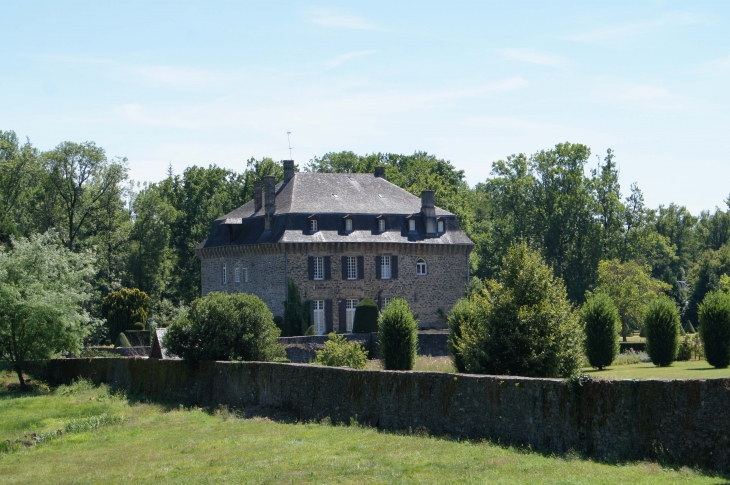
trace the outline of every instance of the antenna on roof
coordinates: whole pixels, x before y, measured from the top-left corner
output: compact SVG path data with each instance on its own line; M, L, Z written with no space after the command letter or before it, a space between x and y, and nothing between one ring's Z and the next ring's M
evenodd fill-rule
M290 136L291 132L287 131L288 146L290 154L290 160L292 159L292 155L291 152L292 148L290 142Z

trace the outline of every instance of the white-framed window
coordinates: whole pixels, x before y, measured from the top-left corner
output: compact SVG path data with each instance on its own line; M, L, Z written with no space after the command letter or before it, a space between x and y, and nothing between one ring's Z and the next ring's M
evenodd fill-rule
M443 220L439 220L437 224L437 232L440 233L444 233L444 222Z
M227 284L227 267L226 263L223 263L222 268L222 284Z
M379 232L382 233L386 231L386 223L385 219L380 219L378 222L378 224Z
M314 320L313 324L315 331L318 335L324 335L326 331L326 327L324 305L324 300L313 300L313 314Z
M234 275L234 279L235 283L240 283L241 281L241 269L238 264L235 266Z
M391 256L381 256L381 279L391 279Z
M427 264L424 260L419 258L417 261L416 266L416 274L420 276L428 275L427 274Z
M313 277L314 280L324 280L324 257L320 256L317 256L313 258L314 269L313 267L314 272Z
M311 219L310 222L310 232L317 232L318 230L318 221L315 219Z
M347 256L347 280L354 280L358 279L358 261L356 256Z
M353 223L352 219L348 219L345 219L345 231L349 232L353 230Z
M385 297L383 297L382 300L382 304L381 309L385 309L386 306L391 302L393 298Z
M248 268L243 268L243 281L246 283L250 282L249 281L249 277Z
M416 230L416 223L415 219L410 219L409 222L409 231L411 232L415 232Z
M346 332L352 332L354 323L354 319L357 305L358 305L358 299L346 299Z

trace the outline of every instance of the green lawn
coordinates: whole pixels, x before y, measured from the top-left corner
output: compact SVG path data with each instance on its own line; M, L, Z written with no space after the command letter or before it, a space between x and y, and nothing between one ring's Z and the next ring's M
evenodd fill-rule
M686 468L670 469L651 463L611 465L573 457L551 457L485 443L463 442L437 438L389 433L358 426L339 426L274 422L264 418L243 418L224 410L212 413L197 409L168 408L158 404L131 403L122 397L109 395L106 388L78 384L48 392L38 391L33 395L21 396L0 386L2 426L0 440L15 439L20 435L61 425L64 421L97 413L111 413L126 418L122 423L98 428L89 432L71 433L27 449L20 447L9 453L0 453L0 477L3 484L170 483L373 483L619 484L726 483L724 478ZM0 384L7 384L8 378L3 374Z
M656 366L651 363L645 363L613 366L600 371L592 368L586 368L582 371L594 378L615 379L700 379L723 378L730 377L730 368L722 369L717 369L711 366L705 360L693 360L689 361L678 361L667 367L660 367Z

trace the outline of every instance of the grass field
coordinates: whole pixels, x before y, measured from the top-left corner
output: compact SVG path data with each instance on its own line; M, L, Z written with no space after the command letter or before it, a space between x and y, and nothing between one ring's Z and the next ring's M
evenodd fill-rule
M620 365L606 368L601 371L591 368L586 368L582 371L594 378L617 379L700 379L723 378L730 377L730 368L722 369L717 369L711 366L705 360L692 360L688 361L678 361L667 367L661 367L655 366L651 363L645 363L626 365Z
M26 434L62 428L70 422L95 416L112 415L124 419L116 424L95 427L92 431L69 432L48 442L27 448L20 446L0 454L0 480L3 484L180 483L394 483L597 484L662 484L685 483L710 484L727 483L727 478L687 468L664 468L654 463L603 464L573 456L551 457L532 452L488 444L385 432L358 426L334 426L326 424L276 422L260 417L245 418L224 408L213 412L149 403L130 402L122 395L109 393L105 387L93 387L83 382L49 391L42 388L28 395L8 391L6 385L14 379L3 373L0 382L1 422L0 440L14 440Z

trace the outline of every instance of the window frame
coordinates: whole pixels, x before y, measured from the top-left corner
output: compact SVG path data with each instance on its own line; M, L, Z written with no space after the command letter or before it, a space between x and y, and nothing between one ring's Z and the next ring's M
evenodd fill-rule
M358 279L358 256L346 256L347 270L347 281L353 281Z
M315 328L315 333L318 335L325 335L327 330L327 325L325 311L325 300L313 300L313 314L314 320L312 324ZM321 318L321 322L319 321Z
M313 256L313 280L318 281L325 281L325 269L324 256ZM317 274L319 269L319 275Z
M422 258L418 258L416 262L416 275L419 276L424 276L428 275L428 266L426 261Z
M386 223L385 219L382 219L382 218L378 220L378 229L379 233L383 233L386 232Z
M345 327L345 331L350 333L353 331L356 308L359 303L359 300L350 298L345 301L346 318Z
M408 219L409 228L409 232L416 232L416 222L414 218L410 218L412 219Z
M236 264L234 270L234 282L237 283L241 283L241 269L240 264Z
M437 233L441 234L445 233L445 221L444 219L440 219L438 220L437 221Z
M353 230L353 219L351 218L345 218L345 232L352 232Z
M309 220L309 222L310 228L309 226L310 233L314 233L318 232L318 220L313 218Z
M382 297L381 302L381 311L384 310L388 303L389 304L395 298L391 297Z
M387 280L392 279L392 264L391 255L381 255L380 262L381 267L380 270L380 279Z
M227 263L224 262L222 266L222 283L223 285L227 285Z

